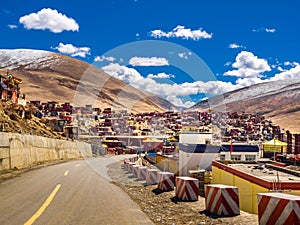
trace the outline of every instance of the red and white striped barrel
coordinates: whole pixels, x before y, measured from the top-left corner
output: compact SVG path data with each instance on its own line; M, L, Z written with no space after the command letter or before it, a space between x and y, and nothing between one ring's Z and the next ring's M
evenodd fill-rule
M140 166L138 165L133 165L132 168L132 172L134 177L138 177L138 171Z
M129 164L124 162L125 163L121 166L124 168L128 171L128 168Z
M130 172L131 172L131 166L135 164L131 162L127 162L129 163L124 164L127 171Z
M136 162L138 160L138 156L135 156L128 159L132 162Z
M155 169L149 169L148 167L146 174L146 184L150 185L157 184L158 182L158 174L159 170Z
M159 189L163 191L169 191L174 190L175 183L174 178L174 174L169 172L158 172L158 189Z
M188 177L176 177L176 195L179 199L189 201L194 201L198 200L199 181L199 180L194 178Z
M138 168L138 179L141 180L146 180L146 174L148 167L146 166L142 166Z
M130 165L128 167L128 171L132 173L133 173L133 165L134 165L136 164L131 162L127 165Z
M124 164L128 164L130 161L130 159L129 158L125 158L124 160Z
M206 209L210 211L212 213L216 215L223 216L228 216L239 215L240 213L239 203L238 188L233 186L221 185L215 184L217 185L207 185L206 188L205 195Z
M289 225L300 225L300 196L293 195L281 193L258 193L258 216L260 225L272 224Z

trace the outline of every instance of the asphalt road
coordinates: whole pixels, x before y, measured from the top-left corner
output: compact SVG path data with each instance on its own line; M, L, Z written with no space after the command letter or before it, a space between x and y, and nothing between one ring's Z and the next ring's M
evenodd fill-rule
M100 158L63 163L28 172L20 176L6 181L0 184L0 225L38 224L42 225L51 224L65 225L64 224L74 225L78 224L83 225L103 224L107 225L112 224L135 224L140 225L153 223L127 195L126 193L116 186L109 182L109 178L106 174L107 170L106 165L122 158L122 155L115 158Z

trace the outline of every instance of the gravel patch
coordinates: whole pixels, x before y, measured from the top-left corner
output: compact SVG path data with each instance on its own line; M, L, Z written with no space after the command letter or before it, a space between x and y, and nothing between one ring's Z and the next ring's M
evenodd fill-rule
M241 211L241 215L230 217L216 217L208 213L205 209L205 198L199 196L198 201L191 202L181 201L175 196L175 191L165 192L161 192L157 187L157 185L145 185L145 181L140 181L125 169L121 161L108 166L108 174L111 178L113 183L118 186L123 190L139 205L143 212L145 212L154 223L158 225L172 225L191 224L199 225L216 224L221 225L225 224L236 225L258 225L258 216Z

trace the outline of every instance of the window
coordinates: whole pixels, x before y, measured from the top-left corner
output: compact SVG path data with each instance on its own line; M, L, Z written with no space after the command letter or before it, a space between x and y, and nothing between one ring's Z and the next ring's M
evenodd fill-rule
M245 155L245 160L248 161L255 161L256 160L256 156L254 155Z
M225 159L225 155L220 155L220 161L224 161Z
M238 161L242 160L241 159L241 155L231 155L231 160Z

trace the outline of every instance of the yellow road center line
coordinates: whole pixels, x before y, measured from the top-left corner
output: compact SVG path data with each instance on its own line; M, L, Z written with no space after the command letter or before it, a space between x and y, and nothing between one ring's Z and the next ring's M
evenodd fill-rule
M70 171L66 171L64 174L64 176L67 176L69 172Z
M79 167L81 165L79 164L78 164L74 167Z
M50 204L58 191L60 189L61 185L62 184L58 184L46 200L36 213L23 225L32 225L42 214Z

